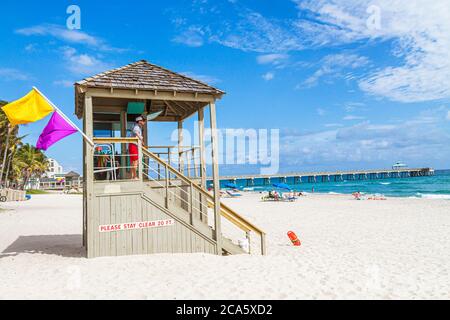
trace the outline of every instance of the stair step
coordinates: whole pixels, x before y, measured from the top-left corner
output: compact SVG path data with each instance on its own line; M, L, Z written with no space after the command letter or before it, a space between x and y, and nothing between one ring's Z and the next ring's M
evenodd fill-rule
M224 237L222 237L222 243L223 251L225 251L225 252L233 255L242 254L249 254L239 246L234 243L229 239Z

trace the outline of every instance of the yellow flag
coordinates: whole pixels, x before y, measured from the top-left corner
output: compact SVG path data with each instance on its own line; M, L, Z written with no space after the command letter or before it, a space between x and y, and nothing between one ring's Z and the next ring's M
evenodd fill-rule
M54 111L53 107L49 104L45 98L40 95L38 91L33 88L28 94L20 99L6 105L2 107L12 126L21 124L25 124L37 121L45 117L50 113Z

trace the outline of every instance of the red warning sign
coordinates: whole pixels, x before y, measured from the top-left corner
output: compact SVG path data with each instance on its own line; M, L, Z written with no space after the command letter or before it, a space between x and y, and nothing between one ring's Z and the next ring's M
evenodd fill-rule
M176 222L172 219L164 219L166 220L146 221L141 222L123 223L119 224L101 225L99 227L99 232L103 233L104 232L113 232L118 231L131 230L151 228L166 227L173 226Z

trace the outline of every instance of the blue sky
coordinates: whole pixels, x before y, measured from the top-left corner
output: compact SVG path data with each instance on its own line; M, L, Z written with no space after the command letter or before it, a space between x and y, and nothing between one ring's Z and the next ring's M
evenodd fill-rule
M400 160L414 166L450 167L450 11L448 1L365 1L356 0L254 1L168 1L160 2L138 1L59 1L23 2L4 0L0 5L2 13L0 63L0 99L13 100L23 96L35 84L70 117L80 123L73 115L74 105L73 82L94 74L142 59L200 79L226 91L227 95L218 103L218 124L222 128L280 129L281 170L286 171L388 167ZM57 159L66 169L81 171L81 135L74 135L53 146L47 154ZM81 8L81 30L71 32L66 28L67 6L75 4ZM27 141L34 144L46 123L45 120L21 128L21 134L28 134ZM153 131L159 134L150 141L161 142L169 136L169 131L156 126ZM250 171L255 168L225 167L223 173Z

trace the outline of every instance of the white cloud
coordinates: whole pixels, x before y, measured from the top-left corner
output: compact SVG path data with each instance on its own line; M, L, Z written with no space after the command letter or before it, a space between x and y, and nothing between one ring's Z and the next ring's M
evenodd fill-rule
M403 64L383 68L371 74L359 82L360 88L368 93L389 98L394 101L409 102L425 101L446 98L450 97L450 30L450 13L447 0L436 0L431 2L426 0L408 1L401 1L379 0L375 3L369 0L340 0L316 1L318 0L296 1L299 8L315 14L319 23L315 24L307 21L299 21L297 25L299 31L311 34L312 29L317 32L318 45L327 45L349 43L361 40L395 40L395 49L392 53L403 60ZM367 11L367 7L374 4L380 9L380 28L368 28L367 21L370 15Z
M338 123L327 123L329 124L324 124L324 127L328 128L339 127L343 127L343 125Z
M328 55L322 59L320 63L321 67L315 71L313 75L306 79L302 84L298 86L299 88L306 87L312 87L318 84L321 78L328 76L333 78L343 76L342 74L345 69L356 69L364 66L368 64L369 62L368 58L354 54L331 54L333 55Z
M0 66L0 80L7 81L13 81L17 80L21 81L25 81L30 79L29 75L19 70L11 68L1 68Z
M236 22L223 22L218 29L209 28L215 32L210 32L209 40L228 47L246 51L250 51L264 53L285 52L291 50L302 50L304 46L298 37L290 31L292 27L290 23L267 18L259 13L246 9L241 9L238 14L240 19Z
M358 120L363 120L366 118L362 116L350 115L348 115L344 117L343 120L347 121Z
M269 64L278 65L280 64L289 58L289 55L285 54L275 53L271 54L259 55L257 58L258 65L259 64Z
M26 36L50 36L60 40L66 42L74 44L80 44L87 45L94 48L104 51L124 51L124 49L115 48L110 46L103 40L99 38L78 30L70 30L62 26L57 25L53 24L44 24L20 29L16 30L16 33Z
M87 54L79 54L75 48L69 47L63 47L62 50L63 56L66 62L66 66L69 71L76 75L93 75L104 71L113 68L110 64L106 63L91 55Z
M32 52L36 52L39 50L35 47L38 47L34 44L29 44L25 46L25 51L30 52L30 53Z
M264 80L269 81L274 79L275 75L275 74L271 72L266 72L268 73L265 73L262 77Z
M193 72L188 71L186 72L181 72L181 74L199 81L212 85L212 84L216 84L220 82L220 79L217 78L212 76L207 75L197 74Z
M402 102L418 102L450 98L450 19L449 0L396 0L309 0L293 0L298 9L298 18L280 20L266 17L259 13L246 8L241 3L229 4L236 14L231 20L221 16L199 17L203 39L236 49L267 54L281 54L308 49L335 48L339 46L351 44L356 50L378 45L383 42L391 41L393 50L389 53L396 58L388 65L383 65L366 73L365 77L356 77L350 74L344 75L347 80L357 81L360 89L369 94ZM320 69L306 81L306 85L314 85L322 76L333 72L324 67ZM380 26L370 24L373 13L368 8L378 8L380 13ZM197 40L190 43L196 44L203 43Z
M330 128L323 131L304 133L292 131L282 132L280 149L283 153L279 156L284 160L283 166L293 166L298 170L299 165L303 168L310 167L315 170L319 164L324 167L337 167L346 168L351 167L352 163L356 166L368 166L372 163L388 165L402 158L410 164L429 166L436 163L444 165L450 156L450 150L447 146L450 138L450 130L443 120L449 109L441 108L435 108L423 112L415 117L407 119L397 123L390 122L373 124L368 121L345 127L331 128L340 124L329 124Z
M365 108L365 103L359 102L349 102L344 105L344 110L347 112L353 112L357 110L361 110Z
M179 43L184 44L191 47L199 47L203 46L204 42L205 31L201 27L197 26L189 26L187 29L173 39L173 41Z
M65 88L69 88L73 86L75 82L76 81L64 80L56 80L58 81L54 81L53 84L57 86L60 86Z
M317 108L316 111L319 116L324 116L326 114L326 110L322 108Z

